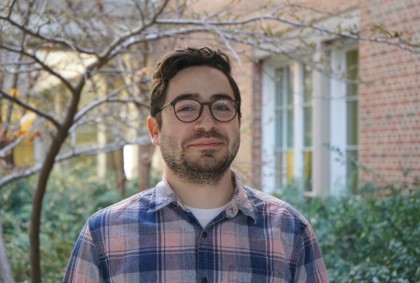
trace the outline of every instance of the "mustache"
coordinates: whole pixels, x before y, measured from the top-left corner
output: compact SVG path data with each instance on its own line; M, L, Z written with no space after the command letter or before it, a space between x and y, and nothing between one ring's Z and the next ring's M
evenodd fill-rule
M190 143L197 139L202 138L215 138L225 141L227 140L226 136L222 134L217 130L216 129L212 129L208 131L203 130L199 130L195 132L189 136L187 138L185 141L186 144Z

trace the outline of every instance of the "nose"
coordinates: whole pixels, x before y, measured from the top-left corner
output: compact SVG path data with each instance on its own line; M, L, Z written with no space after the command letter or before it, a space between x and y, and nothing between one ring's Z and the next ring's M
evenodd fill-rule
M193 128L198 129L208 131L214 128L217 122L213 117L210 110L210 105L204 105L203 110L203 111L200 116L195 122L195 127Z

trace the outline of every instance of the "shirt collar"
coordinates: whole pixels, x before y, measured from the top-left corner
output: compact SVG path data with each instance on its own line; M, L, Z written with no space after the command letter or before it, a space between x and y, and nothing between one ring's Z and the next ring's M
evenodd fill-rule
M249 198L247 193L242 184L242 182L238 174L232 170L232 181L235 187L235 189L231 200L228 204L225 210L226 216L227 218L231 218L235 217L238 213L240 211L249 217L253 218L254 222L256 221L256 216L254 208ZM179 206L183 209L188 211L188 209L184 206L171 187L164 176L162 180L156 185L154 193L151 200L149 208L148 213L153 213L172 203L174 203Z

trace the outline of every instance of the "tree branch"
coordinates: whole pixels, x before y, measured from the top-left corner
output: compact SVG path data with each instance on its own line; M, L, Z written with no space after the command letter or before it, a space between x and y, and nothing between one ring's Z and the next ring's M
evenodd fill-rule
M60 122L57 120L52 116L45 112L26 103L13 96L10 95L1 90L0 91L0 95L6 99L14 103L15 103L25 109L35 113L39 116L44 118L49 121L57 128L61 126Z
M102 104L110 102L113 103L133 103L137 106L148 108L150 108L150 106L146 103L142 102L137 99L133 98L122 98L108 97L104 97L106 98L99 99L93 102L83 109L75 116L74 123L76 123L84 116L90 111Z
M289 25L295 28L308 28L327 34L349 39L356 40L375 42L391 45L412 53L420 53L420 44L414 44L403 40L399 38L361 36L361 35L349 32L339 32L314 24L289 20L281 17L269 15L251 17L242 20L226 21L206 21L190 19L170 19L156 20L156 24L169 25L181 25L183 26L188 25L211 26L222 26L226 27L231 26L245 26L263 20L268 20L278 22Z
M140 34L150 26L157 22L157 19L164 10L169 2L169 0L165 0L160 8L153 16L149 23L145 24L146 25L141 25L132 31L125 34L125 35L118 37L109 45L107 49L106 49L98 56L100 59L96 64L94 63L90 66L89 70L92 70L100 66L101 59L107 58L108 59L114 57L112 54L114 53L113 51L117 48L124 45L123 43L128 40L129 40L133 37Z
M72 50L76 52L87 54L93 55L97 54L93 51L79 47L75 45L67 40L54 36L56 37L49 37L42 35L39 31L35 32L21 24L11 19L12 7L10 10L10 14L6 17L0 16L0 20L3 20L11 24L12 26L17 28L26 34L36 38L42 41L48 42L52 44L55 44L60 45L64 47L67 47ZM14 4L17 1L13 1Z
M9 153L12 150L24 140L24 136L21 136L15 140L11 143L9 144L5 147L0 150L0 158L5 158Z
M150 143L150 138L148 135L140 137L135 140L131 141L121 141L110 144L100 147L95 146L93 147L85 147L62 154L57 156L55 160L56 163L62 162L76 157L87 156L92 155L96 155L100 153L106 153L115 151L120 149L129 144L145 145ZM28 177L34 174L39 173L42 169L40 165L37 165L31 168L27 169L20 172L16 172L5 176L0 179L0 191L6 185L12 182L22 178Z
M21 54L22 54L32 59L41 66L42 69L58 79L60 81L72 92L74 91L74 87L70 84L71 83L58 73L56 72L49 66L43 62L35 55L27 52L22 49L16 49L9 46L3 45L1 45L0 48L14 53Z

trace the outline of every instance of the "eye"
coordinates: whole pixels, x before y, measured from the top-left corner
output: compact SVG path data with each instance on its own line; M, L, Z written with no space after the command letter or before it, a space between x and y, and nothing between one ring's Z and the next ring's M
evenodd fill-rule
M216 101L213 105L213 107L212 107L214 111L225 112L229 112L233 111L234 108L233 103L232 103L229 101Z
M192 112L197 111L197 109L200 107L198 103L194 101L178 101L175 106L175 110L177 113L184 112L184 113L188 112Z

